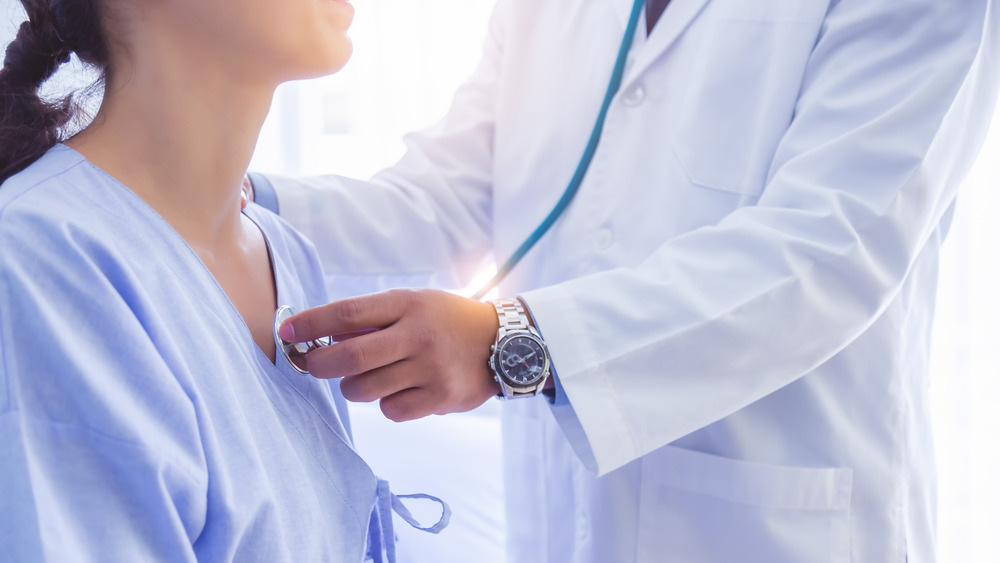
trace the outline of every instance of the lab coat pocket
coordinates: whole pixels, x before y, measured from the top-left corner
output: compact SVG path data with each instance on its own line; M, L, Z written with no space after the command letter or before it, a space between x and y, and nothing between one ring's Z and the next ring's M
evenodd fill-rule
M739 205L752 204L764 189L777 148L792 120L805 69L822 24L826 1L773 0L769 2L747 2L743 0L719 0L711 2L696 23L701 29L682 47L687 53L677 52L676 59L687 67L684 74L691 81L678 116L678 132L673 147L674 156L693 185L751 197L738 200Z
M809 468L769 465L729 459L666 445L644 459L639 546L650 551L640 554L640 562L676 561L690 563L764 562L769 563L837 563L850 561L850 508L853 472L847 468Z

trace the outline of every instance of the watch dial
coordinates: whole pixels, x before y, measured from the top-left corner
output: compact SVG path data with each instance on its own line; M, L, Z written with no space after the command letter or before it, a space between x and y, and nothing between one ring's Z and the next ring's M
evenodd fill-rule
M515 337L506 343L501 350L500 356L503 375L513 383L527 385L536 382L542 375L546 366L546 355L538 342L531 338L525 337Z

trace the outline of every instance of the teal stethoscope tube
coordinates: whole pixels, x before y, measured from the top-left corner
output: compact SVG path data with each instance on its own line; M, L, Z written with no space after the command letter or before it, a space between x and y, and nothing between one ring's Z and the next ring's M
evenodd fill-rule
M621 85L628 55L634 38L641 13L645 5L645 0L635 0L632 9L627 27L618 54L612 75L600 111L584 152L572 177L565 191L553 209L543 221L498 270L495 276L473 295L473 299L480 300L491 290L499 284L522 259L525 255L544 235L563 213L577 193L594 156L601 137L607 113L611 103Z

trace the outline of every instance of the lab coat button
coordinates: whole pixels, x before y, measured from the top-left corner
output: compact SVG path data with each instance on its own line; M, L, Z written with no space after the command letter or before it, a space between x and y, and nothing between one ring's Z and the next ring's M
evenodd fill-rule
M625 105L632 107L638 106L644 101L646 94L644 87L641 85L636 85L624 93L622 100Z
M593 239L594 248L599 251L606 251L611 247L614 241L614 234L610 229L604 228L596 232Z

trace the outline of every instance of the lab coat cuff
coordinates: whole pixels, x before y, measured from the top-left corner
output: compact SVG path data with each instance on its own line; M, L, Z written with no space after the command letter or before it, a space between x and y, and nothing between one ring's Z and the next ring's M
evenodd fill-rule
M553 377L555 389L555 392L551 402L552 406L558 407L563 406L569 406L570 404L569 400L562 385L557 373L553 372Z
M537 328L547 344L553 365L558 371L556 378L556 399L550 403L552 412L578 457L587 468L599 475L604 474L637 457L638 453L630 430L615 398L616 394L611 382L592 354L593 344L588 337L586 316L577 306L570 292L557 285L520 294L520 298L530 306Z
M254 202L277 215L280 208L276 192L272 183L267 177L259 173L247 173L253 187L254 197Z
M554 389L545 389L542 393L548 401L550 405L557 406L565 406L570 404L561 385L554 363L550 363L550 372L554 385ZM517 297L527 312L528 316L531 321L532 325L544 341L544 334L534 321L534 317L530 305L519 296Z

